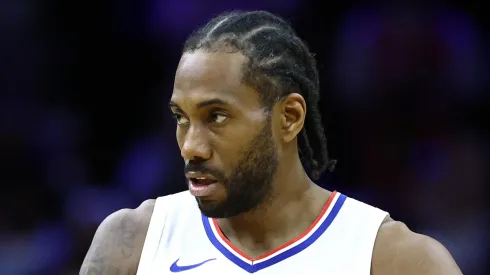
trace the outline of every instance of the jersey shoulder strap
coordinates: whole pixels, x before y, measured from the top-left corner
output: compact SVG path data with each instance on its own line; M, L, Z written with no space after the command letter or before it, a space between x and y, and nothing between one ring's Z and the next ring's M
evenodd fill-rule
M149 270L153 265L153 261L157 255L158 250L161 245L164 229L169 226L172 226L173 221L168 221L171 212L177 210L174 208L181 206L184 198L190 196L187 191L156 198L154 208L145 239L136 275L149 274L150 270Z

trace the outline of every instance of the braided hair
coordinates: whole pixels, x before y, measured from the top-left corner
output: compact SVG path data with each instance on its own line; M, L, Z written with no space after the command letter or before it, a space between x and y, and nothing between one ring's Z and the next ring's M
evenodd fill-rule
M193 32L184 45L184 53L202 49L209 51L240 52L249 59L243 67L244 82L253 87L259 92L259 98L262 104L270 111L274 104L291 93L298 92L304 97L308 109L305 118L304 126L298 138L300 158L313 179L318 179L326 169L333 170L336 162L329 160L325 135L318 103L320 98L319 91L319 78L314 57L305 44L295 33L289 24L279 17L264 11L256 11L242 12L235 11L222 14L210 20L207 24Z

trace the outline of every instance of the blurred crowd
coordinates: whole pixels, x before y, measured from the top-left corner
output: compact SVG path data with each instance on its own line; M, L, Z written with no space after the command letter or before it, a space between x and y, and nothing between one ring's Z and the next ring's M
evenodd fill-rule
M322 111L332 157L338 160L337 170L319 180L320 184L389 211L394 219L405 221L411 229L438 239L449 249L466 275L488 274L490 240L486 234L490 230L488 186L489 134L484 120L489 108L490 39L478 1L461 4L454 3L422 4L417 1L379 1L385 4L369 5L348 1L341 6L322 8L322 1L279 0L230 2L217 0L208 6L197 0L166 1L162 0L132 1L126 0L91 3L55 0L50 1L0 0L0 193L0 275L77 274L97 226L109 214L119 209L136 207L144 200L185 190L183 166L175 139L174 128L167 105L182 44L191 30L218 13L232 9L266 9L284 16L307 42L318 61L322 84Z

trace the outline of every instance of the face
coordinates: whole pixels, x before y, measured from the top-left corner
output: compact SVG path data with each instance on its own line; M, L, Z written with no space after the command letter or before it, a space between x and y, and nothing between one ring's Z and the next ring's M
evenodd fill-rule
M177 69L173 94L169 105L177 122L176 137L183 157L186 163L185 173L189 179L188 183L190 191L195 197L203 214L209 217L220 218L231 217L251 210L266 202L271 195L272 184L278 164L277 148L272 127L271 114L260 105L257 91L242 83L242 66L246 59L239 53L210 53L202 51L184 54Z

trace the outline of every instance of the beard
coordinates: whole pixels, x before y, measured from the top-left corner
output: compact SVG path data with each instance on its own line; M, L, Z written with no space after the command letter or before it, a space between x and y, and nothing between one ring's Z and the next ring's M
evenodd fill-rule
M227 177L220 171L206 167L202 164L193 164L191 161L186 167L186 171L198 171L211 174L224 186L227 194L226 199L221 201L207 200L204 198L196 198L199 207L201 211L205 216L213 218L229 218L255 209L266 202L271 196L273 181L278 164L277 150L274 144L271 125L271 118L268 118L263 128L246 148L242 152L242 156L238 163L229 176Z

